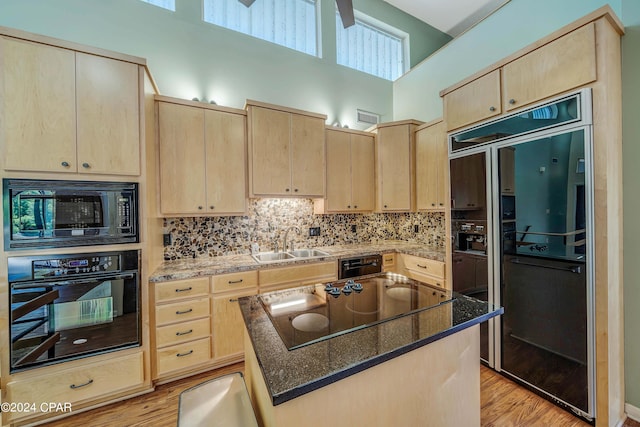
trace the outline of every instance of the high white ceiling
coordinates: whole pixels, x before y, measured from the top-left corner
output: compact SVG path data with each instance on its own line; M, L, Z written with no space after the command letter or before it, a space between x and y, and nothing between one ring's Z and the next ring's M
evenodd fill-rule
M478 22L510 0L384 0L384 1L409 14L414 16L441 31L455 37Z

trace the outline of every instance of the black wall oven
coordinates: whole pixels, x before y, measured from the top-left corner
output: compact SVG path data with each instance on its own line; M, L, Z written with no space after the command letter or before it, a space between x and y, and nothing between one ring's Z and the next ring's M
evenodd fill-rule
M138 242L138 183L42 180L12 179L3 179L3 195L5 250L63 247L127 243Z
M140 346L140 317L139 251L103 252L78 254L8 257L10 321L10 368L11 372L119 349Z

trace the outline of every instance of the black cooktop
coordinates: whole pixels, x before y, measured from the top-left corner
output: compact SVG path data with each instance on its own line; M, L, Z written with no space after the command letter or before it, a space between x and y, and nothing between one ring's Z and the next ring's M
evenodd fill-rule
M452 301L452 292L393 273L379 273L379 274L335 282L266 293L258 297L287 348L291 350L326 339L410 314Z

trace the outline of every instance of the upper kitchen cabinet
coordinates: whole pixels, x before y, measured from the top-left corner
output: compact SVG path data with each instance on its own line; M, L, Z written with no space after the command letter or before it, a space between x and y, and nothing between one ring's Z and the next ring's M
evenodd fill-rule
M325 169L324 132L326 116L318 114L247 100L247 107L249 126L249 191L251 197L287 196L302 197L324 197Z
M373 134L354 130L338 129L327 127L326 132L326 195L325 199L316 200L315 207L316 213L351 212L369 212L374 210L375 206L375 139Z
M456 90L446 94L443 98L444 115L446 119L446 123L447 130L457 129L466 125L490 118L501 114L500 77L500 70L496 70L468 83Z
M415 210L415 129L423 123L411 120L392 122L376 125L374 132L376 133L376 177L377 187L376 210L382 212L407 212Z
M439 120L418 127L415 134L416 144L416 207L418 211L429 210L444 210L448 205L447 201L448 175L448 161L447 142L444 122Z
M162 96L156 96L158 107L159 166L160 182L160 212L165 215L243 215L246 211L246 118L244 110L233 109L174 99Z
M455 85L442 91L444 115L447 131L455 130L528 105L544 99L588 84L596 80L596 44L595 23L589 23L551 41L545 40L537 43L532 47L527 48L526 53L518 52L483 71L462 81Z
M3 36L0 39L0 68L3 74L0 79L1 117L3 124L0 137L4 148L3 165L5 170L40 172L60 172L120 175L140 175L140 102L142 73L137 58L116 59L54 46Z

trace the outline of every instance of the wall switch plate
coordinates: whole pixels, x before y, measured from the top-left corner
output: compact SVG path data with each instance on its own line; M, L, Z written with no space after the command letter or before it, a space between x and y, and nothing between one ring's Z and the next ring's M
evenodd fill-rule
M354 223L352 226L351 224L351 232L355 232L354 233L357 231L357 227Z
M418 233L419 231L419 225L417 224L415 224L413 228L414 228L414 233Z
M163 235L163 244L165 247L170 246L171 246L172 242L171 235L170 233L166 233L164 234Z
M251 254L254 255L259 253L259 247L258 243L252 243L251 246Z
M320 227L310 227L309 230L309 236L319 236L320 234Z

